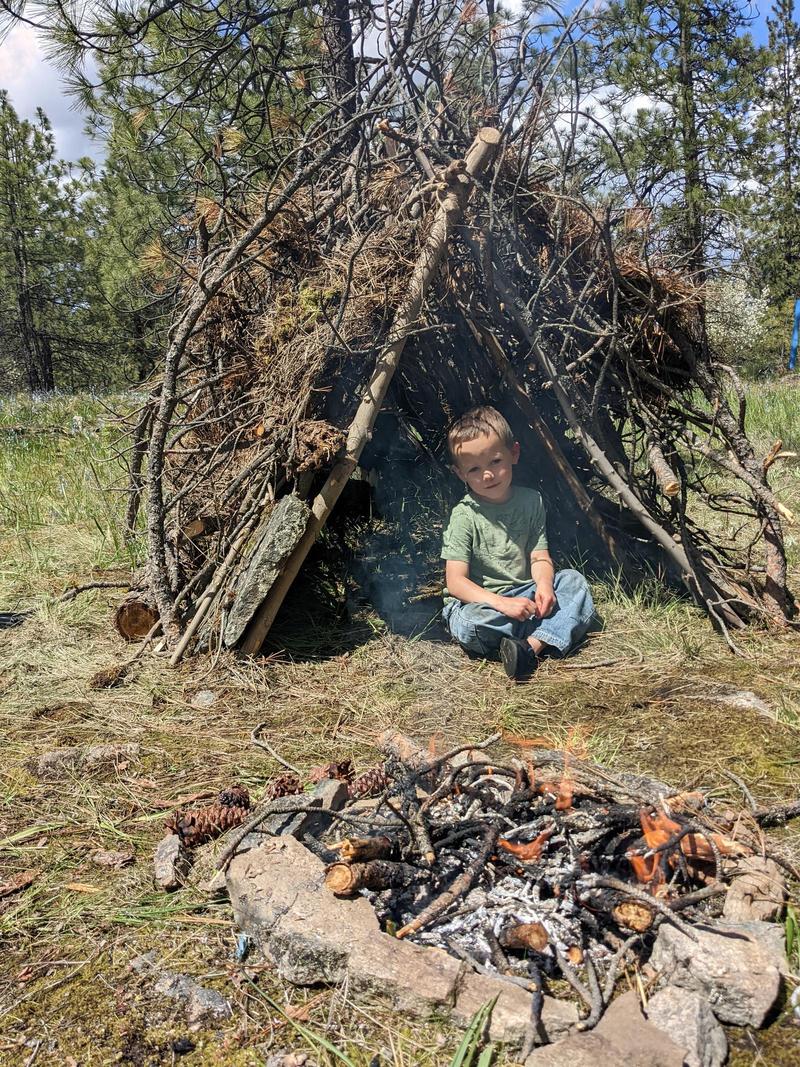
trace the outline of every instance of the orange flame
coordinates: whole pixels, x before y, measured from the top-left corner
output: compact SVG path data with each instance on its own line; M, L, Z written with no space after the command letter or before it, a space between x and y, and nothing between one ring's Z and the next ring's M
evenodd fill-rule
M538 860L541 856L545 844L554 831L552 827L540 833L533 841L526 843L514 843L502 838L498 839L498 846L509 852L522 862L529 862Z
M688 861L693 874L702 876L702 867L696 866L715 862L715 851L721 855L737 855L743 850L737 844L716 833L700 834L690 833L681 838L679 845L681 851ZM648 850L660 849L682 829L681 825L660 812L651 813L642 808L640 819L645 844ZM640 856L629 853L627 857L638 881L650 885L654 890L665 882L665 878L662 861L663 853L657 853L652 856ZM678 858L673 854L668 857L668 864L674 868Z
M642 808L640 819L644 840L648 849L657 849L664 845L682 828L660 811L653 814ZM661 863L662 857L661 852L651 856L638 856L629 854L628 858L637 880L655 887L663 883L665 879Z

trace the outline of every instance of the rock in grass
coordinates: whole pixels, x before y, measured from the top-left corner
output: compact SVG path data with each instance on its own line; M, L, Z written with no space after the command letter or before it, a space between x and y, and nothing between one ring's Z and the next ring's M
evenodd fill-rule
M117 766L137 758L141 750L141 746L135 742L125 744L101 744L59 748L42 754L28 763L29 770L39 778L62 778L78 772L85 774Z
M186 1016L190 1029L195 1030L206 1023L222 1021L231 1017L232 1013L231 1005L226 998L216 991L208 989L190 978L162 966L158 960L155 952L151 951L131 961L131 969L153 980L152 992L185 1006Z
M778 998L781 986L780 959L764 940L759 941L748 928L751 924L718 923L712 926L693 926L696 943L675 927L665 924L660 928L649 963L671 984L697 992L707 999L715 1015L720 1021L742 1026L760 1027Z
M773 860L758 856L749 856L737 860L736 871L726 894L723 910L724 919L734 922L765 921L775 921L782 913L787 894L786 880L777 864Z
M727 1057L727 1041L723 1028L715 1018L708 1001L695 992L675 986L668 986L650 997L647 1008L647 1019L685 1050L685 1067L721 1067Z
M167 892L172 892L182 888L185 884L193 863L192 854L185 848L176 834L170 834L163 838L156 848L154 856L154 883L157 888Z

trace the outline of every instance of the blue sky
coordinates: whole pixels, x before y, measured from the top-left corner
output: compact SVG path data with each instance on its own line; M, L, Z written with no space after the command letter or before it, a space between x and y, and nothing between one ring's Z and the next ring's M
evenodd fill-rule
M83 132L84 119L65 92L59 72L45 57L41 43L33 29L24 25L17 25L0 44L0 87L8 90L12 104L22 117L32 118L38 105L48 116L53 126L59 153L63 158L73 160L83 155L102 156L102 148L91 141ZM770 2L754 5L755 18L751 31L757 42L767 42L766 15L770 9Z

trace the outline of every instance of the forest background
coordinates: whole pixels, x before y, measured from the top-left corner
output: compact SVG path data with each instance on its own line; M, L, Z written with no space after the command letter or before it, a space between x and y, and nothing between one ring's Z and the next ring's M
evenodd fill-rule
M776 0L768 11L738 0L623 0L580 10L568 3L559 14L573 22L573 58L546 89L552 107L572 133L571 180L598 209L642 210L661 255L681 256L682 268L706 283L708 333L719 354L749 377L771 376L786 366L795 300L800 294L800 28L792 0ZM227 123L247 76L249 41L232 38L226 59L235 75L218 83L213 103L189 79L181 83L180 66L171 50L169 16L155 17L135 48L126 50L124 33L109 36L110 46L92 49L48 32L48 5L5 4L6 56L2 68L11 69L20 31L40 41L84 125L93 152L73 161L61 158L44 98L34 115L20 116L8 91L0 91L0 391L106 390L145 380L157 363L179 288L164 284L164 259L177 263L195 235L185 221L197 199L214 191L203 187L210 159L236 156L246 138L247 163L258 166L260 138L265 172L269 170L269 126L254 135ZM308 4L297 45L312 61L324 46L321 5ZM466 35L479 32L481 20L502 18L503 10L490 5L452 4L452 22ZM239 4L183 4L179 18L236 20ZM153 6L96 5L100 18L146 17ZM175 105L169 124L154 122L151 101L169 97ZM554 21L553 7L527 4L533 24ZM297 84L298 95L313 95L320 87Z

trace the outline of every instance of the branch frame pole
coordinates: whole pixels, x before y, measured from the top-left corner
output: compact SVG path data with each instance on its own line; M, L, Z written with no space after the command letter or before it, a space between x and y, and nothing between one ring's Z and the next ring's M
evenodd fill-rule
M240 647L245 654L253 655L258 652L299 570L355 468L372 431L411 330L418 321L427 291L446 253L450 235L462 217L473 183L491 164L502 138L501 132L494 127L483 127L477 134L467 154L462 174L454 173L442 193L438 212L410 280L408 295L396 314L387 346L378 358L363 399L350 426L343 456L335 465L311 507L312 514L305 532L289 557L281 573L247 629Z

